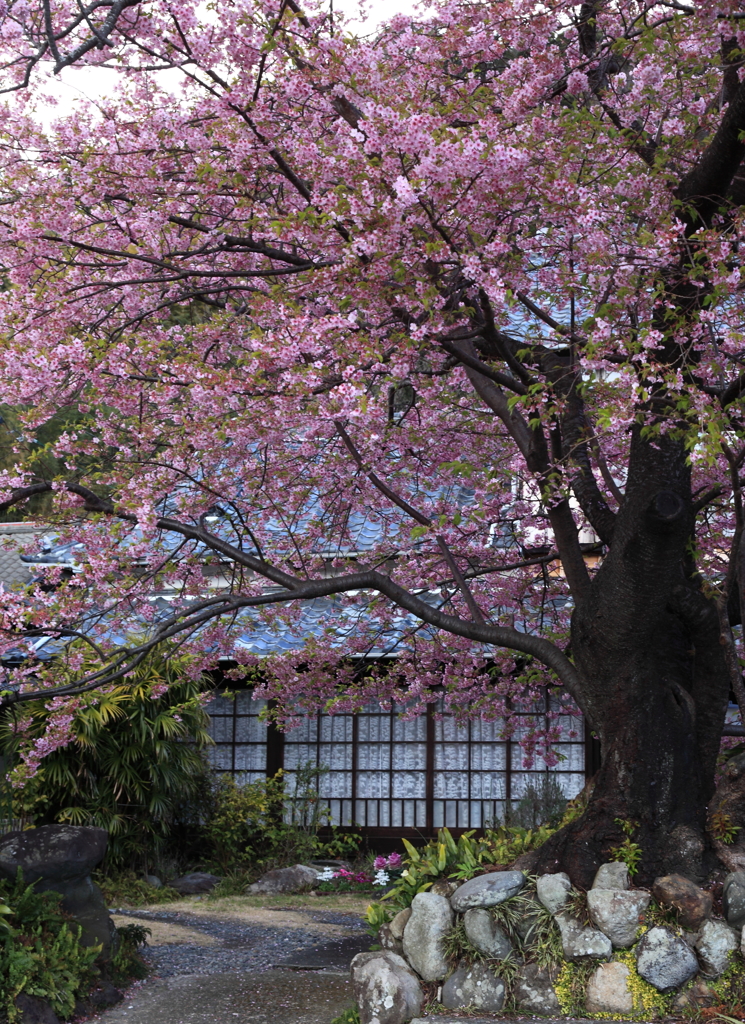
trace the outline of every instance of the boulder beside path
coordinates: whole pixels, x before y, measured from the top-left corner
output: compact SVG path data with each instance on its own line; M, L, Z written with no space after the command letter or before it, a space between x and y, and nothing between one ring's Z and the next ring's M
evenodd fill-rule
M108 832L100 828L57 824L9 833L0 839L0 877L14 882L20 869L27 884L35 883L37 892L54 891L62 896L61 909L72 916L81 928L81 943L87 946L102 944L102 957L107 958L115 950L116 931L101 891L91 878L91 871L103 860L108 840Z

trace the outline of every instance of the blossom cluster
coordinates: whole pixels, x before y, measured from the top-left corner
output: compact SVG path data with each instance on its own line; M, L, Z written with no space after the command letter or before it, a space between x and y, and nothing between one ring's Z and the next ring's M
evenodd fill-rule
M70 555L68 581L59 565L40 570L29 590L2 594L0 649L33 658L44 635L61 647L82 630L103 658L128 670L125 652L157 634L182 645L197 672L226 661L263 678L255 692L286 725L317 709L356 711L373 701L407 716L427 713L438 699L460 719L498 720L532 760L556 764L557 710L583 701L569 638L572 611L610 544L602 523L620 510L640 437L654 450L679 442L695 495L715 494L696 521L696 574L704 592L727 576L731 537L741 530L739 476L728 460L745 442L743 425L717 397L738 381L745 356L745 293L741 263L742 206L688 232L670 175L696 164L726 107L720 74L722 39L744 40L733 3L682 5L597 4L592 58L573 2L432 3L424 17L396 17L370 38L329 20L326 3L310 0L296 17L281 0L236 0L205 20L199 0L152 4L85 57L120 68L116 94L42 127L31 116L37 95L8 102L0 112L3 218L0 230L0 404L10 409L0 493L6 511L40 495ZM16 83L28 49L25 5L9 4L0 41L0 65ZM683 294L703 296L679 322L660 288L695 250ZM21 753L29 773L71 736L62 708L45 736ZM13 675L23 688L54 687L54 674L39 658ZM150 72L154 65L185 77L174 91ZM50 14L60 31L75 5L64 2ZM395 659L396 671L357 669Z
M400 854L394 851L387 858L383 856L379 856L375 858L373 865L376 870L399 870L402 865L402 858Z
M322 871L317 873L317 880L320 882L330 882L336 880L362 885L370 884L372 880L370 875L363 871L353 872L348 869L343 867L335 869L327 865Z

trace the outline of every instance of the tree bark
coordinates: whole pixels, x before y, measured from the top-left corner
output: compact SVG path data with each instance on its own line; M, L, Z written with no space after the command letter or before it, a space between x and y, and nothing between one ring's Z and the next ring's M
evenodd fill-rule
M620 821L635 823L632 841L642 849L637 881L648 884L661 874L677 872L701 881L717 861L706 830L706 807L713 794L716 761L729 693L729 678L715 601L706 597L683 569L694 523L689 470L682 443L663 436L653 442L642 440L638 428L633 438L626 497L615 526L612 548L591 584L590 593L575 609L570 643L580 679L581 707L601 742L602 764L585 815L553 836L539 851L539 871L566 870L575 883L588 888L598 867L625 838Z

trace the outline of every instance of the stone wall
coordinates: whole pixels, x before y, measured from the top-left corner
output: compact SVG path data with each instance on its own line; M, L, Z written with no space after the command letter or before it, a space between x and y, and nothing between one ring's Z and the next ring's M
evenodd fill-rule
M575 893L565 873L545 875L530 882L520 870L493 871L460 884L439 880L379 930L380 951L359 954L351 964L352 979L362 1024L403 1024L419 1016L428 1003L436 1002L446 1009L497 1013L507 1009L529 1014L555 1016L560 1014L650 1018L722 1002L721 986L745 983L745 871L726 876L723 892L723 918L714 917L712 895L679 875L657 878L651 891L631 888L625 863L602 864L588 894Z

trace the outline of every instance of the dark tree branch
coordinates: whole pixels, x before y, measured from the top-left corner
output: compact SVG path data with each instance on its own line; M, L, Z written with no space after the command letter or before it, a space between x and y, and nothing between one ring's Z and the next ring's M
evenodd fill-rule
M428 527L432 525L431 519L417 510L381 480L373 471L366 468L359 452L341 421L334 421L336 430L360 471L364 473L376 489L403 511L421 525Z
M422 525L431 526L432 520L415 509L387 485L373 472L365 467L362 457L359 451L341 422L335 421L336 429L359 469L382 494ZM484 623L484 617L444 538L438 535L436 541L475 621Z
M510 390L517 394L523 395L527 394L527 390L521 381L490 367L481 360L452 341L446 340L439 340L439 345L460 362L476 371L481 375Z
M422 621L440 630L470 639L477 643L503 647L530 655L555 672L575 700L579 695L579 680L573 665L559 648L545 638L489 623L466 621L433 607L376 570L366 570L337 577L306 581L291 577L293 588L250 596L240 595L207 599L159 624L149 640L135 648L117 652L109 665L71 685L23 692L5 692L0 701L0 706L29 701L37 698L82 693L126 676L157 646L187 631L193 632L214 619L246 609L299 600L310 600L358 590L378 592ZM162 529L173 529L183 534L185 529L209 546L214 546L215 536L198 529L186 528L184 524L163 525L168 521L160 520L157 525ZM279 571L256 559L252 559L264 577L274 579Z
M71 686L52 688L22 694L12 693L3 698L0 705L33 699L37 696L71 695L84 692L128 675L155 646L187 630L195 630L217 617L246 608L297 600L307 600L358 590L373 590L387 597L399 606L435 628L487 644L507 647L535 657L558 674L571 694L578 699L579 681L573 666L559 648L544 638L484 622L479 608L480 620L470 622L433 608L419 597L402 588L389 577L372 570L319 580L302 580L223 540L203 528L161 516L155 523L157 529L172 532L199 543L252 570L258 575L282 587L282 591L250 596L239 595L206 599L182 613L178 613L158 626L150 640L134 649L117 653L113 669L105 668ZM138 520L132 514L116 508L110 500L99 496L78 482L66 483L66 489L84 499L84 509L135 524ZM37 484L15 490L0 508L9 507L42 490L51 492L52 484ZM456 566L457 579L468 603L476 603L464 578ZM452 572L454 561L451 555L448 563ZM419 522L427 518L416 513Z
M561 419L561 426L565 457L570 466L570 479L573 491L588 521L603 542L610 545L615 525L615 514L608 505L596 481L591 462L588 441L593 436L585 415L584 402L579 390L581 382L579 368L565 359L546 357L544 364L555 391L563 400L564 407Z
M453 575L454 580L464 597L467 605L474 621L484 623L485 619L482 612L475 599L471 590L459 569L453 555L446 542L442 536L437 536L436 540L441 552Z
M680 204L679 217L686 226L686 234L690 235L702 226L708 226L716 212L726 206L728 192L745 155L745 142L742 137L745 130L745 82L739 84L724 113L718 129L693 168L681 181L675 194Z
M8 508L25 501L38 494L47 493L51 492L53 488L51 482L39 482L25 487L13 489L9 498L4 501L0 502L0 513L5 512Z
M717 485L704 493L702 496L693 503L693 512L696 514L701 511L724 493L724 487L720 485Z
M595 52L597 40L597 31L596 20L600 5L599 0L591 0L581 5L578 21L578 32L581 51L587 57L591 57Z
M618 486L610 471L608 464L601 451L596 437L593 436L591 444L593 455L606 485L613 496L620 506L623 502L624 498L624 493Z
M568 501L564 498L553 500L550 472L551 468L546 442L540 424L532 430L515 408L510 410L506 396L494 382L486 378L477 370L466 364L466 373L476 392L485 404L490 408L506 427L524 458L530 471L536 475L569 586L577 602L585 597L589 589L590 579L579 542L577 529ZM458 348L475 356L473 342L469 340L458 343Z
M725 408L740 398L745 392L745 373L741 374L722 391L717 393L720 404ZM742 198L745 200L745 193Z

